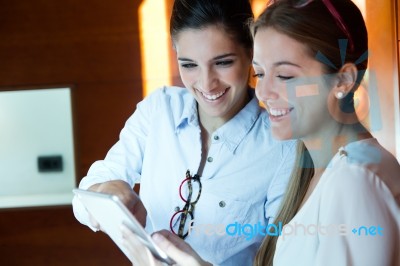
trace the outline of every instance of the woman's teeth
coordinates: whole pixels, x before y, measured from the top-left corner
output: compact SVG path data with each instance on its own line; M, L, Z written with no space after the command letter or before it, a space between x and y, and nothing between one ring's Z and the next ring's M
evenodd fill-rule
M283 116L289 113L293 108L289 109L271 109L270 107L269 112L272 116Z
M204 92L201 92L204 97L209 100L215 100L219 98L223 95L225 94L226 90L225 90L221 92L216 94L211 95L203 93Z

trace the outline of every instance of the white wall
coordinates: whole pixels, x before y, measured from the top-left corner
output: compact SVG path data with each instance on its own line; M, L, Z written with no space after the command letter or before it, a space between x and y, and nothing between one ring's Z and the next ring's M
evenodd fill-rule
M69 88L14 91L6 91L0 92L0 207L13 207L70 204L72 197L71 191L75 185L75 174L71 101L71 93ZM63 160L63 171L44 173L38 171L37 157L50 155L61 155Z

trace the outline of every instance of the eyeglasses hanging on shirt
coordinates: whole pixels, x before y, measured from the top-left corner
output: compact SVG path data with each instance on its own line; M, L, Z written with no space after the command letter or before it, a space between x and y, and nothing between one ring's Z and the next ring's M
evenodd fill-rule
M193 176L191 175L189 170L186 171L185 179L181 183L179 187L179 193L180 197L185 203L184 207L180 210L177 210L171 218L170 221L170 228L172 232L178 236L183 239L188 236L190 227L194 224L194 212L195 206L199 199L201 194L202 186L200 180L200 176L196 174ZM179 223L178 230L176 230L176 227Z

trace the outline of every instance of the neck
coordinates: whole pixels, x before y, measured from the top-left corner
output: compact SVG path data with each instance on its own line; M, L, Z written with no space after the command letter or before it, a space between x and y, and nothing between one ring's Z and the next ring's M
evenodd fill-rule
M199 118L201 131L209 136L210 136L214 133L212 132L216 131L216 130L227 122L227 120L222 117L213 117L209 116L203 112L199 111Z
M247 89L245 89L242 96L243 96L240 101L236 102L232 108L224 114L219 116L211 116L206 112L198 106L198 112L201 129L202 131L205 130L208 135L211 136L214 131L215 131L227 122L243 109L251 100L251 99L247 91Z
M333 157L337 152L340 147L345 146L350 143L356 141L372 137L370 133L359 123L351 125L340 124L335 121L328 125L324 125L321 130L312 136L307 137L302 139L309 152L314 164L316 174L321 174L325 169Z

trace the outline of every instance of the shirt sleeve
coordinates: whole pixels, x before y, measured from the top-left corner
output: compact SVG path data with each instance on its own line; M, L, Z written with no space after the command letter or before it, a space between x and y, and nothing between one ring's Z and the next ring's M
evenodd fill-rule
M108 152L104 160L99 160L92 164L88 172L87 176L82 179L78 188L86 189L95 184L113 180L122 180L128 183L132 187L140 181L143 160L146 144L146 140L152 119L152 115L156 113L161 91L160 89L147 97L137 105L136 111L133 114L126 122L124 127L121 132L119 140ZM88 214L76 195L72 201L74 214L78 221L90 227Z
M269 187L267 193L267 200L264 207L265 209L265 218L267 219L267 223L273 223L276 216L279 210L291 176L296 158L296 141L286 141L282 143L282 153L281 162Z
M319 227L324 226L325 230L319 233L319 242L314 265L352 265L356 266L373 265L380 265L385 266L398 265L399 231L399 218L400 212L388 188L379 177L365 168L354 165L349 167L334 170L334 177L324 186L323 197L321 197Z

